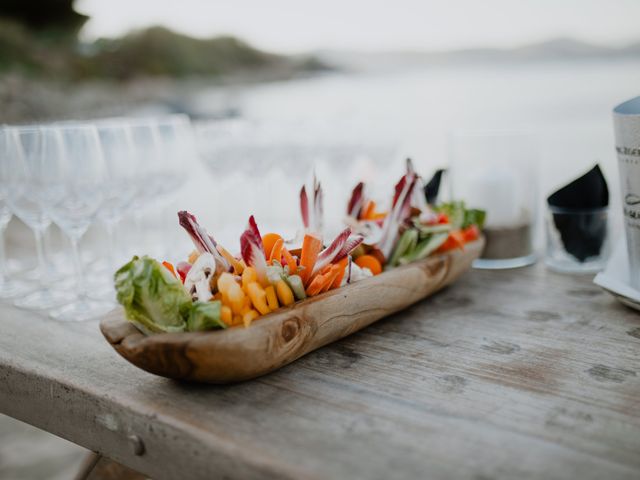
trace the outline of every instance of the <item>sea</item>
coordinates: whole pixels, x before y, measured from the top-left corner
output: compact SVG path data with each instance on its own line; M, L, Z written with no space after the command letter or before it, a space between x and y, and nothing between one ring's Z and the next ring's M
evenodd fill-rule
M617 60L597 59L513 63L424 66L412 66L385 71L342 71L284 81L204 89L195 97L194 104L204 114L225 110L237 112L236 127L222 127L222 135L211 133L225 121L201 125L200 144L204 153L207 174L200 174L191 188L208 190L206 209L193 195L193 207L202 211L211 227L235 237L243 226L238 219L253 214L270 228L294 229L298 219L298 190L314 171L325 188L325 214L328 226L339 226L348 195L355 182L365 179L371 186L372 196L385 203L408 155L425 179L437 168L446 168L450 160L448 137L455 131L528 131L535 139L535 157L540 211L544 210L546 195L599 163L610 186L613 210L619 210L619 181L614 150L612 108L623 101L640 94L640 59Z

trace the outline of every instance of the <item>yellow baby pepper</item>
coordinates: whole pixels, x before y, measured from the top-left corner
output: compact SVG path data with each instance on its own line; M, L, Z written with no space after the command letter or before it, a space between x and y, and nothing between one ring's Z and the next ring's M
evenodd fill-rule
M272 311L277 309L278 308L279 308L278 300L275 289L273 285L271 285L266 288L265 289L266 298L268 306Z
M254 268L252 267L247 267L243 270L242 277L242 287L246 290L248 285L253 282L257 282L257 274Z
M233 315L232 311L230 307L224 304L221 308L221 319L225 324L229 326L233 324Z
M285 281L281 279L276 283L275 287L278 299L282 305L287 306L292 305L295 301L294 296L292 291Z
M242 320L245 327L249 327L252 321L256 319L259 315L258 311L251 309L244 313L242 317Z
M268 306L265 290L255 281L249 283L246 288L249 297L254 308L257 309L260 314L265 315L270 312L269 304ZM245 272L249 269L247 268Z

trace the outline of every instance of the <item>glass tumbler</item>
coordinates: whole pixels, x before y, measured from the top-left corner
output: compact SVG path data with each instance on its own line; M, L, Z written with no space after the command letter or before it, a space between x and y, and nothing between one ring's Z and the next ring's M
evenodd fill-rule
M545 218L546 255L545 264L553 270L566 273L594 273L600 271L605 265L610 253L609 218L609 207L582 210L561 208L549 206Z
M450 184L452 200L464 201L469 208L477 208L487 211L483 232L486 242L481 258L474 262L474 267L493 269L521 267L535 263L534 243L537 206L537 155L533 137L526 132L488 131L455 132L449 136Z

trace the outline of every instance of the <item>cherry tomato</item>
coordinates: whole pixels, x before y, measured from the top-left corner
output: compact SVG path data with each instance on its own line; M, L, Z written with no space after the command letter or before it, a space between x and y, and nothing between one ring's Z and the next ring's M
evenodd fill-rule
M464 242L467 243L477 240L480 236L480 231L477 225L471 225L463 230L462 231L462 235L464 239Z

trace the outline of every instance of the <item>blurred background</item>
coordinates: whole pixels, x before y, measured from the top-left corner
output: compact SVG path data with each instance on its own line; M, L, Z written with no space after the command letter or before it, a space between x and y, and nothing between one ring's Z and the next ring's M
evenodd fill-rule
M375 0L327 0L323 2L235 0L47 0L1 0L0 5L0 123L15 124L128 116L188 115L197 130L201 163L177 158L191 174L174 206L191 209L211 231L224 240L236 238L250 212L275 231L297 213L295 193L314 167L326 188L327 209L342 208L350 187L361 179L369 181L380 196L387 194L405 156L411 155L420 173L427 177L438 167L447 167L447 133L461 129L528 129L537 137L541 197L600 162L616 203L618 187L611 114L613 106L637 94L640 83L640 3L634 0L545 0L518 2L503 0L397 0L393 3ZM83 450L0 416L0 478L69 478ZM9 258L20 246L22 224L13 218L9 232ZM100 238L100 231L92 227L88 241ZM174 223L159 223L181 235ZM173 222L174 207L169 208L168 222ZM18 454L28 446L29 455Z
M196 121L242 117L272 127L271 137L281 134L312 144L366 144L371 152L393 147L396 158L411 154L423 175L447 163L445 148L447 131L468 128L529 128L538 135L542 169L541 186L543 193L600 160L608 177L615 178L610 109L618 102L635 95L640 77L640 39L635 22L640 13L640 4L632 0L542 1L515 4L506 0L489 0L480 4L471 0L443 1L400 0L392 6L382 2L328 0L320 4L279 0L264 5L254 0L227 1L183 0L178 8L172 1L72 0L2 0L0 10L0 121L6 123L182 112Z

